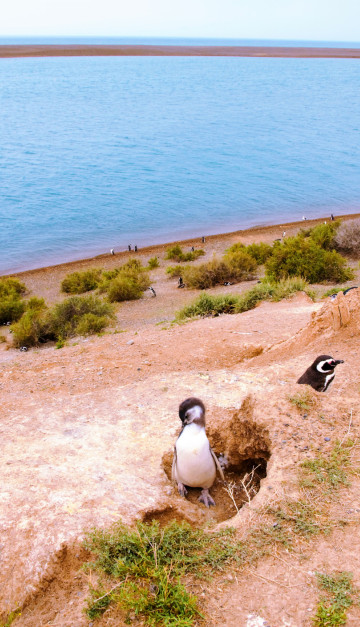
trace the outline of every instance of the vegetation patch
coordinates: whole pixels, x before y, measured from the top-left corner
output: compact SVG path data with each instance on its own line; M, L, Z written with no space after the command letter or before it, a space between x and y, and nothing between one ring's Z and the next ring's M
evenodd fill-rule
M158 268L160 265L159 261L157 256L153 256L155 257L150 258L148 262L148 267L150 270Z
M80 271L69 274L64 278L61 284L61 291L66 293L75 294L79 294L96 289L100 283L102 274L102 270L98 268L95 268L84 271Z
M119 302L129 300L135 300L140 298L144 292L150 285L150 279L147 270L143 268L140 261L136 259L131 259L118 268L110 271L104 271L102 275L102 280L99 286L100 292L107 292L109 302Z
M0 279L0 324L5 324L8 322L13 322L21 318L25 310L26 305L22 297L26 290L25 285L18 280L11 277Z
M131 614L140 615L147 625L177 625L190 626L198 623L202 616L196 597L188 592L188 586L195 583L196 578L208 578L232 564L236 567L245 567L255 563L261 558L272 554L275 547L284 548L290 551L320 534L328 534L339 521L331 518L328 512L329 499L339 498L339 489L348 485L348 476L360 470L351 455L358 444L348 439L345 443L338 443L328 455L320 455L311 460L307 460L301 465L298 485L299 495L293 499L284 499L259 510L259 523L248 531L244 539L238 541L234 528L212 533L199 529L194 529L187 523L172 522L161 528L158 522L138 523L132 528L119 523L108 530L95 529L87 535L84 546L94 554L94 561L87 564L85 568L98 572L99 584L91 589L86 612L90 620L100 616L112 603L120 606L125 613L125 621L131 621ZM336 602L337 606L347 603L344 598L355 594L349 573L341 573L332 578L320 574L318 580L332 602ZM319 627L344 624L333 622L319 622L334 613L327 599L321 599L314 622Z
M340 226L334 238L334 244L337 249L345 253L358 257L360 256L360 219L356 219L343 222Z
M11 327L13 334L13 342L15 347L25 346L30 347L49 340L62 341L74 335L85 335L98 332L108 325L110 321L114 316L112 306L93 295L86 296L72 296L57 304L51 309L47 308L44 300L36 298L30 299L27 309L21 319Z
M334 283L344 282L353 278L353 271L347 265L347 261L337 251L322 248L310 237L306 237L302 234L297 235L299 236L286 238L283 243L275 243L271 257L268 258L265 265L266 269L266 276L272 280L277 280L293 276L301 276L311 283L336 282Z
M245 252L249 255L255 260L258 265L263 265L266 261L271 255L273 250L271 245L263 242L258 243L254 243L246 246L241 243L237 243L233 245L227 250L227 254L233 254L239 252Z
M176 315L176 320L183 320L187 318L203 317L208 316L216 316L223 313L242 313L254 308L258 303L264 300L270 300L277 301L286 298L299 291L303 291L314 299L314 294L309 285L304 279L296 277L289 279L284 279L278 282L273 282L268 280L264 280L249 290L240 295L233 295L229 294L221 295L210 295L206 293L202 294L194 300L194 302L180 310Z
M342 571L329 575L316 572L318 587L326 593L321 596L318 604L316 614L313 619L313 624L317 627L336 627L346 624L346 611L358 599L354 598L359 592L352 584L353 573Z
M219 284L238 282L255 278L257 264L250 256L242 252L237 252L225 257L220 260L215 257L208 262L195 266L185 266L183 270L183 277L187 287L195 289L207 289Z
M308 411L312 407L315 405L315 399L313 395L309 389L304 389L292 396L288 397L289 402L295 406L300 410Z
M202 530L194 529L187 523L173 522L162 528L154 521L148 524L138 522L133 529L118 523L109 530L95 530L87 536L84 546L94 554L95 561L86 565L86 569L94 569L119 582L106 593L103 584L91 589L86 612L90 620L99 617L111 603L119 604L128 615L130 610L143 617L148 625L193 625L196 618L201 616L196 597L188 592L184 584L189 575L202 577L223 568L224 564L237 555L237 544L234 534L234 530L228 529L215 533L206 533Z
M205 254L205 251L201 249L198 249L184 253L180 245L174 245L166 250L166 254L165 259L176 261L177 263L182 262L188 262L193 261Z

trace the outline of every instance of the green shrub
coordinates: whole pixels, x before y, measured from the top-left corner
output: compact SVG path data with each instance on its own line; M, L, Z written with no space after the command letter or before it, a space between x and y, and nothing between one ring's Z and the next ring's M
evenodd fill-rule
M25 346L30 347L49 340L62 341L66 338L78 333L83 335L98 332L104 328L114 316L112 306L93 295L83 296L73 296L56 305L51 309L47 309L43 299L33 299L32 307L28 308L18 322L12 325L13 341L15 347Z
M340 221L332 221L325 224L320 224L312 228L305 231L301 231L300 234L305 237L309 237L313 242L322 248L326 250L330 250L334 249L334 238L340 225Z
M128 300L135 300L141 298L144 291L143 284L138 282L135 278L124 275L123 277L121 275L111 281L108 287L108 298L110 302L120 302Z
M176 316L178 320L182 320L186 318L211 316L215 316L221 313L234 313L240 297L233 295L218 295L214 296L210 295L205 292L200 295L193 303L183 308Z
M226 280L238 282L255 278L257 263L254 258L249 255L246 251L239 250L239 251L231 253L227 253L224 258L224 260L229 270L229 278Z
M177 266L171 266L167 267L166 272L168 274L172 277L178 277L183 275L185 267L180 265L175 265Z
M206 293L201 294L198 298L178 312L176 316L177 320L196 317L214 316L224 313L242 313L254 308L260 302L264 300L271 300L276 302L293 294L299 291L303 291L313 298L314 294L310 289L308 283L299 277L282 280L276 283L264 280L249 290L240 295L232 295L228 294L212 296Z
M119 268L103 273L103 280L98 289L102 292L107 292L109 301L112 302L119 302L127 300L132 300L139 299L145 290L149 287L150 283L149 275L145 268L142 267L141 262L137 259L131 259Z
M351 269L346 266L346 261L340 254L335 251L328 251L321 248L310 238L306 238L299 236L287 238L282 244L278 244L273 247L273 254L268 259L265 264L267 277L274 281L293 276L301 276L311 283L319 283L327 281L340 282L346 281L353 277L353 273Z
M5 324L8 322L13 322L19 320L23 314L26 308L26 303L14 294L13 296L9 296L4 298L0 298L0 324Z
M155 257L150 258L148 262L148 265L149 269L155 269L159 267L160 266L159 261L157 256L153 256Z
M254 258L258 265L263 265L266 261L272 254L272 250L273 250L272 246L263 242L258 243L254 243L247 246L245 250L247 254Z
M228 254L240 252L244 252L251 256L255 260L258 265L263 265L267 259L272 253L272 246L266 243L262 242L258 243L254 243L247 246L239 242L231 246L225 253Z
M360 219L354 219L356 220L351 220L341 223L339 228L334 239L334 244L337 249L354 256L360 256Z
M91 269L79 272L78 271L67 275L63 280L61 284L61 288L62 292L73 294L79 294L96 289L100 283L102 272L103 270L96 268Z
M195 266L185 266L183 270L183 277L185 282L188 287L196 289L206 289L225 282L236 282L253 279L256 268L256 262L247 254L241 251L234 253L228 253L223 260L219 260L215 257L209 262Z
M103 301L93 295L85 296L73 296L66 299L62 303L57 303L48 313L45 320L45 325L46 335L48 339L54 339L65 338L76 334L76 330L81 321L82 317L88 314L92 314L97 317L101 317L113 318L113 310L110 304Z
M25 285L18 280L11 277L0 279L0 324L5 324L8 322L12 322L17 321L21 317L25 310L26 306L22 299L22 295L26 290Z
M6 337L4 335L0 334L0 343L6 343Z
M99 333L108 325L109 321L108 316L99 316L92 313L85 313L81 318L75 329L75 334L78 335L85 336L94 334Z
M46 326L44 320L44 310L34 309L29 309L24 313L19 321L12 325L11 329L13 333L13 346L18 347L24 346L28 347L36 345L40 342L46 341Z
M0 299L15 295L16 294L19 296L25 293L27 287L17 279L10 277L7 278L0 278Z
M47 307L44 299L34 296L29 299L26 303L26 309L28 310L41 311L46 309Z
M184 253L179 245L175 245L168 249L167 249L165 258L173 260L177 262L187 262L196 260L199 257L205 254L205 251L201 249L194 250L187 253Z

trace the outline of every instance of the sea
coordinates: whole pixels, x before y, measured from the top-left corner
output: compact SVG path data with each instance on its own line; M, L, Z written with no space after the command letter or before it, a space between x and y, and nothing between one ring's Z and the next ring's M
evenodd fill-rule
M318 59L203 57L47 57L0 59L0 275L88 257L96 254L159 243L242 229L252 226L282 223L302 219L360 212L360 61L356 59ZM235 45L292 45L360 47L357 43L307 42L276 42L236 40L99 40L35 40L39 43L153 43ZM0 43L36 43L32 40L11 39Z

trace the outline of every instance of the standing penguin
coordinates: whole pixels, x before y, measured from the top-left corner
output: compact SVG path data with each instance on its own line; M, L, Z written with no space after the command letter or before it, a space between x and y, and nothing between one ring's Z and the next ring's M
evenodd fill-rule
M205 430L205 406L200 399L192 397L182 402L179 407L179 415L183 426L174 448L174 456L172 468L172 479L177 482L179 494L185 497L187 493L186 486L198 488L203 488L199 500L207 507L216 505L209 493L209 489L215 481L217 468L222 479L224 480L223 472L217 459L210 446Z
M335 376L334 370L337 365L345 362L342 360L336 360L328 355L319 355L312 364L298 380L297 384L307 384L311 386L316 390L320 392L325 392L333 380Z

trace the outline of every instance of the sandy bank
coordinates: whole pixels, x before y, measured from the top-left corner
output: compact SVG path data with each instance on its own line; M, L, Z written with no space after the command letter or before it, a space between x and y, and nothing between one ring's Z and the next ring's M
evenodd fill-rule
M268 57L301 58L360 58L360 48L328 48L294 47L236 46L193 46L159 45L86 45L81 44L73 45L47 45L0 45L0 57L27 57L84 56L206 56L241 57Z

